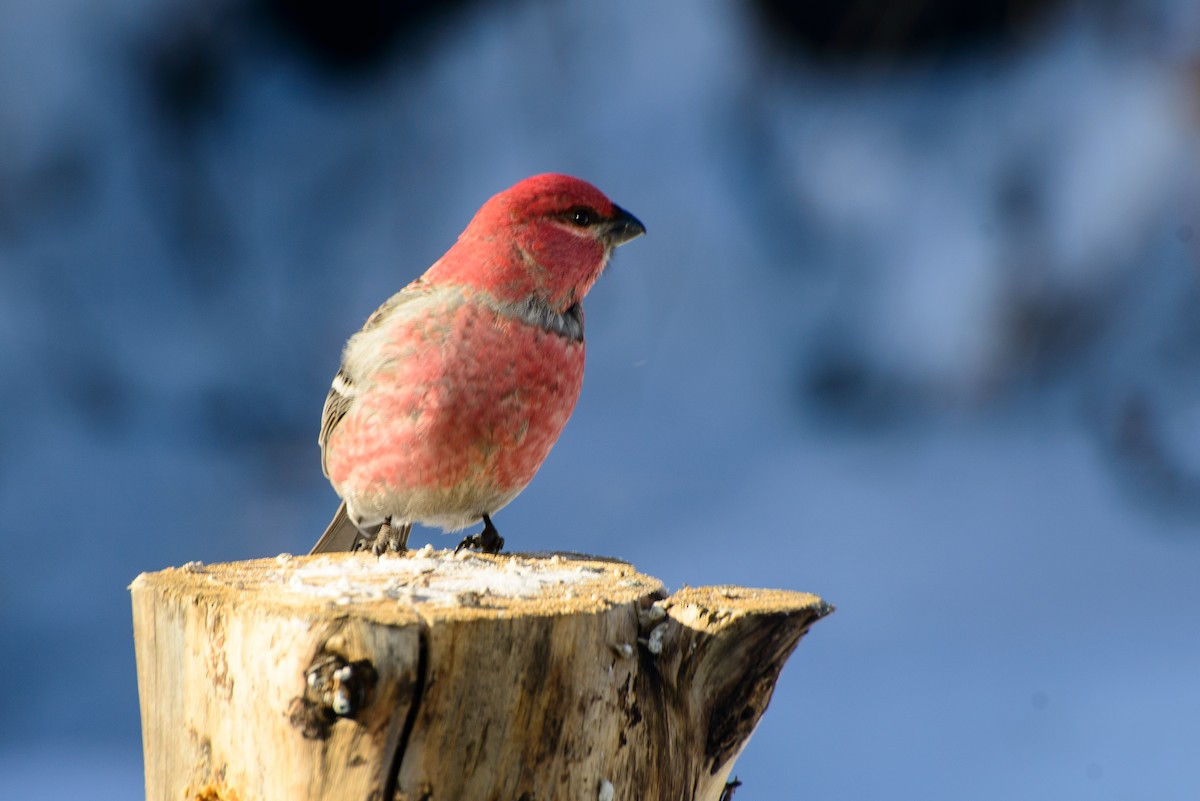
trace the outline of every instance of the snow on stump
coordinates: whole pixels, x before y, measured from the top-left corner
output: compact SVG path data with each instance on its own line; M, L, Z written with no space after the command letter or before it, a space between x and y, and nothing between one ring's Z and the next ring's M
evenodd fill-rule
M810 625L832 610L822 599L805 593L725 587L686 588L666 598L661 582L615 560L569 554L488 556L427 548L394 557L342 554L188 566L140 575L131 585L148 801L249 801L343 799L370 801L504 801L705 799L718 801L737 758L766 707L782 666Z

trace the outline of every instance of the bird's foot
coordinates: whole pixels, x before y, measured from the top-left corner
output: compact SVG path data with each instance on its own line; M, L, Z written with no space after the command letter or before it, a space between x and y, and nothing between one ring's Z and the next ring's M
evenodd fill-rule
M394 526L389 518L380 527L373 540L368 541L364 540L361 544L361 549L369 549L376 556L381 556L385 553L404 553L407 549L407 543L411 528L411 523L402 524L398 526Z
M498 531L487 514L483 514L484 528L479 534L466 536L455 549L455 554L466 548L474 548L485 554L498 554L503 547L505 542L504 538L500 536Z

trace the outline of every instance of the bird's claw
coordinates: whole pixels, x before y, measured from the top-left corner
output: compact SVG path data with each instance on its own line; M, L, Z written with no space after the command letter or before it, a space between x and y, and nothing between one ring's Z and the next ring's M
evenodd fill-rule
M394 543L390 538L386 538L382 536L377 536L369 545L372 554L378 557L388 553L394 553L399 552Z
M465 549L478 549L481 553L496 554L503 548L504 541L502 537L498 537L494 540L486 539L482 533L479 535L471 535L464 537L454 550L456 554Z
M376 558L387 553L404 553L407 549L407 542L411 526L407 525L393 526L389 520L383 523L373 538L360 537L352 550L357 551L369 550Z
M483 519L486 527L478 534L466 536L455 549L455 554L466 548L478 549L482 553L495 555L501 551L505 542L504 538L500 536L496 528L488 515L484 514Z

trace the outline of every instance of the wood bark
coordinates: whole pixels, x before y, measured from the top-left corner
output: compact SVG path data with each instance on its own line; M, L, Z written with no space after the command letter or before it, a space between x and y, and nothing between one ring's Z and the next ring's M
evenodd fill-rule
M171 569L139 576L131 585L148 801L348 799L370 801L716 800L764 710L783 664L809 626L832 610L821 599L805 593L726 587L686 588L667 597L660 582L619 561L578 555L456 555L427 549L398 556L334 554Z

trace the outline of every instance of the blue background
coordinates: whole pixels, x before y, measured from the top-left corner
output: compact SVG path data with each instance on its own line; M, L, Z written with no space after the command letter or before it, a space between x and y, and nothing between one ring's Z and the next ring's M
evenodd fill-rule
M672 586L726 583L816 591L839 608L800 644L755 737L737 765L738 799L1194 799L1200 796L1200 181L1200 9L1184 0L1041 4L977 29L949 24L942 2L894 3L910 15L804 20L805 3L617 2L600 7L535 0L509 4L349 4L334 18L313 4L250 0L54 0L0 4L0 642L0 797L125 799L141 795L141 749L127 584L142 570L307 551L337 504L321 473L315 434L342 344L376 305L438 258L485 198L534 172L563 171L587 178L646 223L650 234L621 250L587 302L589 359L584 397L536 481L496 521L514 549L565 549L622 556ZM415 530L412 543L454 544L435 531Z

